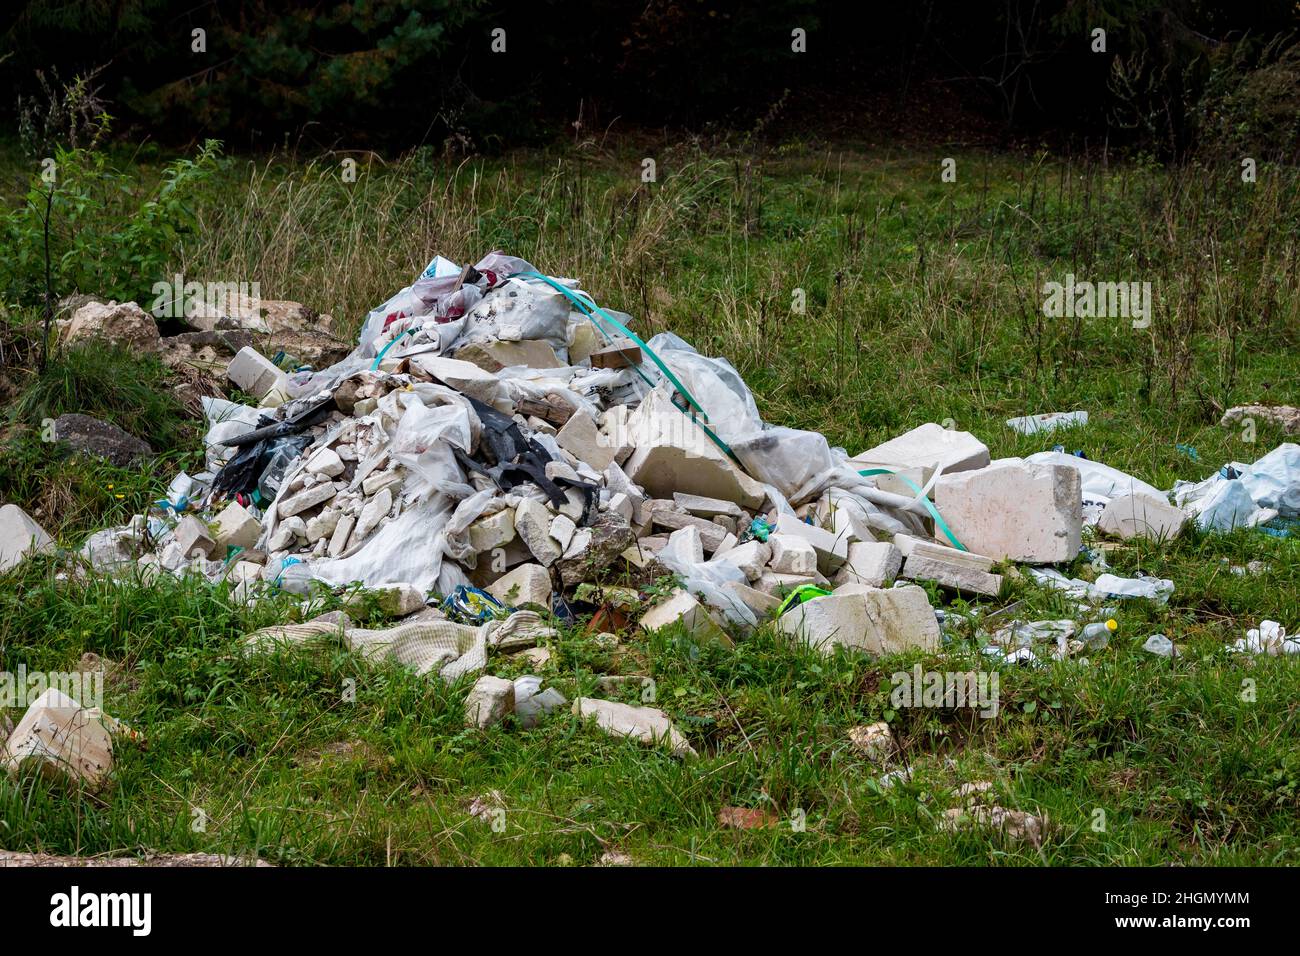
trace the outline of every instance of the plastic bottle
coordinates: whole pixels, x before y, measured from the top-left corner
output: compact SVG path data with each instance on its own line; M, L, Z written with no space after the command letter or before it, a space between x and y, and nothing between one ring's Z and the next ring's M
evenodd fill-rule
M1110 634L1117 630L1118 622L1112 618L1102 622L1097 622L1086 625L1082 633L1082 639L1088 646L1094 649L1100 649L1108 646Z

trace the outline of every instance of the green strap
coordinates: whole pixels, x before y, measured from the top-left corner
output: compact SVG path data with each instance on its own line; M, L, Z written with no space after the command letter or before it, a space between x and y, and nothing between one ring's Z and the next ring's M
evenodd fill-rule
M410 327L397 335L386 344L379 352L376 357L372 366L372 370L378 369L381 362L388 350L405 336L416 331L416 327Z
M858 471L861 476L868 477L885 474L896 476L915 492L934 520L936 525L944 534L957 550L969 551L957 538L923 490L905 476L893 470L882 468L875 468Z
M719 449L734 461L738 460L732 449L715 434L708 425L708 415L683 384L641 337L604 311L588 296L585 301L572 291L548 276L535 272L519 272L513 276L540 280L560 292L573 302L608 341L613 337L594 319L597 315L639 346L643 354L648 356L669 380L676 390L694 411L683 408L674 401L674 405L700 427ZM647 384L653 386L652 382L637 368L638 373ZM695 413L703 417L703 421L696 420Z

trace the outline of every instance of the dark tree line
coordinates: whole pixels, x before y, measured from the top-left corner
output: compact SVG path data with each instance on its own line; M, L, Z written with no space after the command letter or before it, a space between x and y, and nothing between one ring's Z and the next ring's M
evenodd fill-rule
M0 62L0 87L14 93L0 108L30 139L41 139L54 101L63 124L99 110L113 114L116 132L144 131L158 141L185 142L212 135L246 145L270 145L290 137L391 145L461 143L482 149L630 126L843 132L884 113L897 117L943 116L956 109L1010 135L1073 135L1180 156L1196 145L1230 146L1244 135L1282 157L1295 158L1300 112L1300 61L1295 0L1000 0L822 3L806 0L715 3L704 0L351 0L35 0L8 13Z

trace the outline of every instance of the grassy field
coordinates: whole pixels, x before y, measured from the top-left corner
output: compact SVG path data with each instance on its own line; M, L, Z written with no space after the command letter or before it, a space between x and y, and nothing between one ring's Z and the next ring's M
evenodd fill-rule
M69 794L38 780L0 781L0 848L91 854L160 850L252 853L283 864L591 864L620 853L641 864L1295 864L1300 862L1300 675L1294 659L1238 657L1226 647L1265 617L1297 628L1300 543L1241 530L1227 535L1188 534L1170 547L1140 544L1110 553L1113 570L1171 577L1178 587L1167 607L1127 604L1111 646L1081 662L1002 671L1000 713L891 708L889 675L915 664L945 672L982 667L975 636L966 633L935 656L820 658L761 630L730 648L694 645L683 633L627 634L615 649L566 629L546 675L571 699L607 673L652 675L659 702L702 754L690 764L554 717L535 729L464 730L461 705L467 686L447 687L328 648L247 660L236 649L241 634L297 613L288 597L249 610L196 583L56 582L53 561L34 561L0 582L0 659L6 669L68 669L88 651L112 660L105 709L144 732L148 749L122 748L107 792ZM928 420L975 432L997 456L1030 454L1059 442L1161 487L1207 476L1228 460L1253 461L1284 439L1262 422L1254 439L1216 422L1230 404L1300 400L1300 175L1268 166L1248 185L1234 166L1163 169L1147 163L956 153L957 182L940 181L943 156L792 149L743 152L686 145L567 151L452 163L419 153L394 161L359 155L356 182L341 180L341 157L226 160L194 206L199 230L180 239L167 268L203 281L259 281L263 297L296 299L333 316L345 334L437 253L471 263L495 247L527 259L547 274L577 276L602 305L632 313L643 336L671 328L705 353L729 357L751 386L765 421L818 430L853 453ZM70 356L41 378L29 371L35 309L11 308L2 340L11 392L0 499L19 501L72 548L93 528L127 520L195 459L195 432L178 402L159 395L160 368L127 355ZM61 410L97 413L154 442L163 460L143 473L60 461L32 435L40 416ZM1152 282L1152 327L1135 330L1127 319L1046 319L1041 286L1071 274L1095 281ZM956 785L991 780L1001 805L1046 815L1051 824L1041 849L978 831L940 832ZM888 788L848 743L848 728L888 717L913 778ZM1012 415L1086 408L1090 424L1048 436L1018 436L1002 423ZM1071 616L1063 599L1017 580L990 611L1019 598L1025 619ZM726 830L716 820L723 806L770 808L784 823L768 830ZM1140 650L1155 631L1184 648L1173 662ZM505 809L504 830L468 813L476 797ZM655 158L657 182L642 183L642 158ZM1253 559L1267 566L1257 575L1231 573Z

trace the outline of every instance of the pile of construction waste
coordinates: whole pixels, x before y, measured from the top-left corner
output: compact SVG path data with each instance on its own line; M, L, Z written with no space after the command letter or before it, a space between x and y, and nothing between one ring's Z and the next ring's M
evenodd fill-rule
M520 259L494 253L471 267L436 258L414 283L368 314L352 353L325 367L283 368L248 344L228 362L228 380L257 405L206 395L206 469L178 476L154 512L92 536L81 554L101 572L184 575L229 582L241 602L283 589L308 596L316 587L365 586L407 622L384 632L356 628L345 615L250 635L250 648L337 631L352 646L451 679L485 670L493 650L541 648L554 621L594 607L608 631L637 620L648 631L678 622L698 637L724 641L774 616L778 629L829 654L838 645L875 654L940 647L949 612L935 611L918 580L970 597L997 597L1011 562L1080 600L1080 618L1107 616L1107 604L1135 597L1167 600L1173 582L1104 574L1093 582L1067 578L1051 567L1080 556L1085 524L1115 538L1173 539L1190 520L1218 529L1300 516L1300 445L1285 444L1253 464L1234 463L1202 483L1180 483L1175 497L1106 465L1058 451L996 461L975 435L930 423L855 455L834 447L819 433L765 424L743 379L725 359L706 357L670 332L642 340L630 315L600 309L575 280L545 276ZM1075 623L1003 621L987 651L1019 663L1079 653L1105 636ZM568 702L539 686L484 676L467 702L467 720L482 727L511 712L533 716ZM691 748L657 710L584 697L572 706L613 732ZM1016 429L1038 431L1083 420L1074 415L1014 419ZM669 574L678 588L646 608L645 587Z

